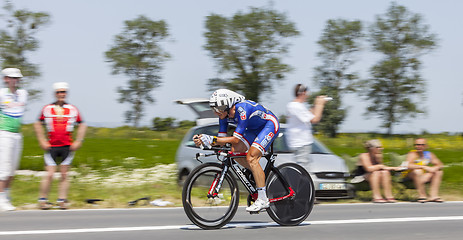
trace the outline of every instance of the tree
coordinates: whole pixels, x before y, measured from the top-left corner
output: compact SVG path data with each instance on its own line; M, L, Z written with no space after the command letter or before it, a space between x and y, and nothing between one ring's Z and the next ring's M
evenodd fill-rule
M323 113L322 119L320 122L313 126L315 133L320 131L326 134L330 137L336 137L339 129L339 125L345 120L347 110L341 106L342 103L341 98L340 91L335 91L333 88L325 87L319 91L311 94L308 100L309 104L313 104L316 96L321 95L325 95L329 96L333 98L333 100L327 103L324 108Z
M360 21L350 21L338 19L336 20L328 20L320 40L317 42L322 49L316 54L321 60L322 64L315 68L315 75L314 79L315 83L321 87L321 91L315 95L324 94L333 97L333 101L326 104L323 115L323 119L315 128L322 131L332 137L336 137L339 126L344 120L346 115L346 109L342 108L342 94L355 91L355 84L358 77L356 73L348 72L348 69L355 63L354 54L360 50L360 40L363 36L362 31L362 25Z
M363 82L365 100L371 103L367 108L367 115L378 115L382 121L381 127L387 128L387 133L392 134L393 126L404 121L408 118L414 118L418 114L426 112L419 104L424 102L425 82L420 74L421 64L420 57L436 47L436 35L429 32L429 26L422 24L422 17L418 14L414 14L408 11L405 7L392 3L387 12L382 16L378 15L375 21L370 28L369 36L373 49L383 55L382 59L370 69L371 77Z
M137 19L125 21L125 26L123 32L115 36L115 43L105 54L108 62L112 63L112 74L123 74L129 77L128 86L124 87L118 87L117 91L120 95L119 102L122 103L128 102L131 106L131 110L125 112L126 123L133 122L135 127L139 127L139 122L143 116L144 106L147 103L152 103L156 100L151 96L151 91L160 85L161 81L160 71L162 70L163 64L166 60L170 58L169 54L161 48L160 42L169 36L167 24L163 21L153 21L143 15L136 18Z
M285 39L299 35L294 23L290 22L285 15L274 10L268 9L251 8L249 13L238 12L232 18L227 18L220 15L214 14L207 17L206 24L207 32L203 35L207 38L207 43L204 47L210 54L215 59L218 71L224 77L209 79L209 86L212 88L223 87L243 93L246 98L258 101L260 94L264 91L272 91L275 83L284 79L284 75L291 70L289 65L282 63L281 57L288 52L289 44L285 42Z
M15 10L11 2L7 1L3 8L7 14L1 16L6 21L6 29L0 29L0 60L2 61L1 66L2 68L12 67L19 68L25 77L23 78L21 83L24 88L28 89L29 99L31 100L39 98L40 90L28 88L31 86L33 80L41 76L37 63L36 65L28 61L26 53L36 51L39 47L39 42L35 37L39 30L50 22L50 14L43 12L33 12L26 10Z
M183 120L179 122L178 125L179 128L186 128L188 129L192 127L196 126L196 122L194 121L187 120Z
M166 131L172 129L174 126L175 118L169 117L165 118L155 117L153 120L153 129L156 131Z

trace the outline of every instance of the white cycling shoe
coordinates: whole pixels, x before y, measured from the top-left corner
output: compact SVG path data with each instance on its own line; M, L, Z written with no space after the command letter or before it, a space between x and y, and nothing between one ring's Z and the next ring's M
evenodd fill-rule
M252 205L246 208L246 211L251 212L258 212L263 210L267 208L269 208L269 204L270 204L268 200L257 199Z

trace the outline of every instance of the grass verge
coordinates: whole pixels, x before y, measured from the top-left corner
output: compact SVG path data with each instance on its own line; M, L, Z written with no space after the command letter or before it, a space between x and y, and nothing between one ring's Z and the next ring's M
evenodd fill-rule
M155 132L148 129L134 129L127 126L113 129L105 128L89 128L88 134L83 147L76 154L73 164L69 197L73 208L111 208L128 207L127 203L136 199L149 196L151 200L160 199L174 203L168 206L181 206L181 189L176 182L175 154L181 140L187 129L178 129L167 132ZM36 208L40 181L43 168L43 151L39 148L31 124L23 127L24 147L20 169L25 172L17 176L12 187L13 204L20 209L29 209ZM358 154L364 151L362 147L362 142L367 139L378 138L382 140L385 147L385 163L395 167L404 160L405 155L412 146L414 136L400 136L386 137L376 134L342 134L337 138L326 138L322 136L317 137L335 153L344 158L351 170L355 165ZM441 189L441 195L446 201L463 200L463 174L463 143L462 137L440 134L427 136L430 148L445 164L444 177ZM416 197L416 189L405 189L400 185L394 184L394 194L400 201L413 201ZM355 199L345 200L339 200L336 202L360 202L371 201L371 191L360 191ZM58 181L54 181L49 198L53 203L57 197L56 192ZM93 198L105 199L97 205L89 204L84 200ZM241 204L245 204L247 196L241 196Z

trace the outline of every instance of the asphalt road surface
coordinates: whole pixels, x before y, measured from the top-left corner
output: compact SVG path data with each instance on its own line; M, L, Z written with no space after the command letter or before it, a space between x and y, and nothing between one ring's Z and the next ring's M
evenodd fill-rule
M249 215L241 206L231 223L219 230L202 230L191 224L181 208L151 208L84 210L51 210L43 211L37 210L6 212L0 213L0 239L17 240L32 240L44 239L51 240L82 239L115 240L119 239L130 240L159 239L185 240L202 239L236 240L241 239L344 239L392 240L397 239L417 240L430 239L463 239L463 202L446 202L444 203L402 203L374 204L370 203L362 204L326 204L316 205L308 219L299 226L291 227L282 227L273 222L265 212L258 215Z

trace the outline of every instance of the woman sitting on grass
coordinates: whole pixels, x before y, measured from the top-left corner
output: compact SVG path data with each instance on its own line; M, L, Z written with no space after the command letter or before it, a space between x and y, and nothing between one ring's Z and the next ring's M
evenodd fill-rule
M365 173L364 178L369 182L373 197L373 203L392 203L396 202L396 201L392 194L391 174L390 173L391 170L397 170L397 167L389 167L383 164L383 154L382 152L383 148L381 142L376 139L366 141L364 145L367 151L367 153L360 154L359 159ZM380 189L382 186L383 192L384 190L385 199L382 197Z

